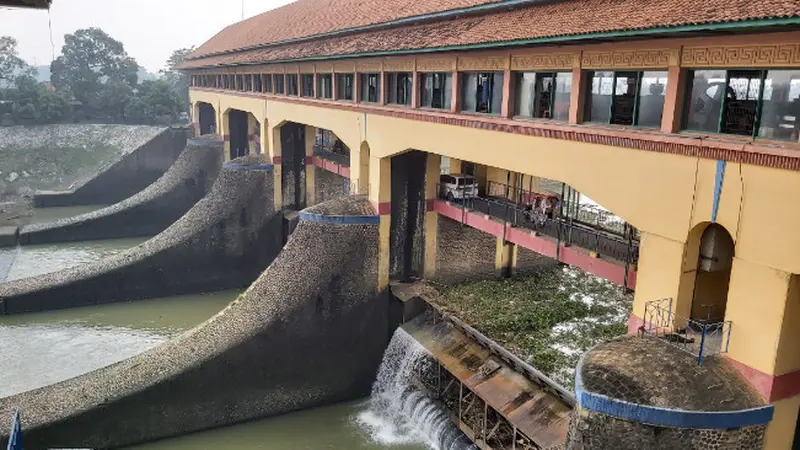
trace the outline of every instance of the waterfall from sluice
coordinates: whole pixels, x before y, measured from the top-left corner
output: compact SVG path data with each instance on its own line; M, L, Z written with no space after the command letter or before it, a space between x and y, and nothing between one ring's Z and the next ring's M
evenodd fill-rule
M367 409L358 415L357 420L360 425L367 429L374 440L383 445L396 445L423 444L434 450L473 450L478 449L456 426L448 417L444 409L413 385L413 376L430 356L426 349L402 328L398 328L395 332L382 360Z

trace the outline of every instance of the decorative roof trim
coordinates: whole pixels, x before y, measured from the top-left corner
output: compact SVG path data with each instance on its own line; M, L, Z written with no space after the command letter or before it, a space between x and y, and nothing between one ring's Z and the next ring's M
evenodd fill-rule
M775 26L800 25L800 17L786 17L782 18L761 19L727 22L717 22L669 27L658 27L642 29L613 31L515 40L413 49L352 53L336 55L329 55L292 59L281 59L248 63L203 66L199 65L185 69L189 70L207 67L219 67L242 66L325 60L335 60L349 58L375 57L414 54L421 54L454 51L479 50L546 44L563 43L584 40L654 36L678 33L728 30L744 28L754 28ZM200 61L204 58L221 55L222 53L203 55L199 57L187 60L187 62ZM227 52L223 54L236 53L261 47L255 47Z

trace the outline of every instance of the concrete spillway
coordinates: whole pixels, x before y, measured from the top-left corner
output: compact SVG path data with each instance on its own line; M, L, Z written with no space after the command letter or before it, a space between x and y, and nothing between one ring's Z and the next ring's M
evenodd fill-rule
M26 448L113 448L358 397L368 394L388 338L387 295L377 292L378 238L378 218L365 199L344 198L303 211L300 223L281 253L241 297L204 324L141 355L67 381L0 400L0 417L8 417L13 408L21 409ZM8 439L9 427L7 421L0 421L0 446ZM222 171L221 180L231 173Z
M138 193L114 205L89 213L49 223L35 224L24 227L20 233L19 241L21 245L110 239L128 237L151 236L161 232L181 217L194 205L209 192L218 175L223 163L223 143L214 139L189 139L185 149L168 171L154 183Z
M0 314L12 314L209 291L243 287L251 283L276 255L282 245L282 219L273 207L273 181L272 166L262 164L259 156L244 158L224 167L210 192L180 219L159 235L140 245L108 259L45 275L11 282L0 285Z

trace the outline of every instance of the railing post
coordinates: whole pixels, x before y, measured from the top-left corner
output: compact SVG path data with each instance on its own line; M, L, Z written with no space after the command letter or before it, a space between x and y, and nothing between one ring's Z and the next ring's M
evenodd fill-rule
M728 352L730 340L731 331L732 327L732 322L728 322L728 327L726 340L725 353L729 353ZM723 325L724 327L724 323L723 321Z
M706 337L706 329L707 325L702 325L701 332L701 340L698 355L698 365L702 364L704 346Z

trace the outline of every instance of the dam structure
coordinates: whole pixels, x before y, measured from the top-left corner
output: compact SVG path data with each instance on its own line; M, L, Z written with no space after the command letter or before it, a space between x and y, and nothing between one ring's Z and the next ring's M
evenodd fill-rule
M357 422L368 428L381 424L422 434L431 448L496 450L789 449L800 446L800 239L795 231L800 203L783 201L800 188L800 3L764 0L654 3L642 0L458 0L435 3L400 0L384 5L354 1L300 0L227 27L191 53L179 67L189 75L193 127L207 153L191 140L167 178L131 198L156 199L154 192L184 176L195 181L203 162L185 167L194 151L220 167L212 187L181 217L147 242L106 260L0 285L0 314L9 315L249 286L238 299L207 321L139 355L59 383L0 399L0 417L20 408L27 441L34 447L123 447L370 396ZM631 298L615 333L576 351L571 385L562 385L536 363L538 334L521 337L532 346L514 348L512 337L467 321L439 302L429 287L536 276L558 267L591 275L594 286L613 285ZM505 315L486 303L472 318L526 325L540 317ZM607 307L592 297L577 294L568 300L587 310ZM503 304L517 301L504 289L478 292ZM554 321L561 332L574 331L574 324ZM125 209L124 202L87 220ZM0 446L8 436L7 424L0 422Z

